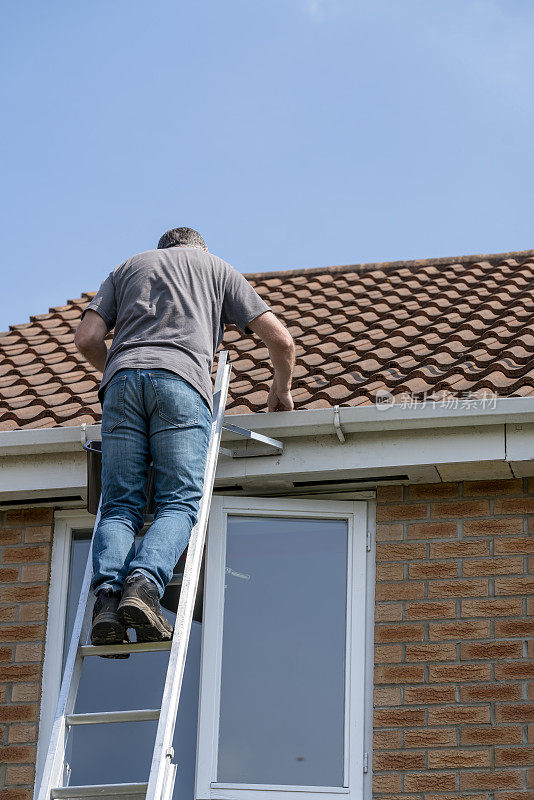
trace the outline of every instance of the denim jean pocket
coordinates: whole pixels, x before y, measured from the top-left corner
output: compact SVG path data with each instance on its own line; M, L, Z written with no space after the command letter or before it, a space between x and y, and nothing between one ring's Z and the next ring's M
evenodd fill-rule
M198 424L199 420L200 396L197 390L184 380L178 376L165 375L154 373L149 373L150 378L155 394L159 417L175 427L186 427Z
M106 433L110 433L119 425L126 420L125 405L124 395L127 376L125 375L110 381L105 389L102 416L102 431Z

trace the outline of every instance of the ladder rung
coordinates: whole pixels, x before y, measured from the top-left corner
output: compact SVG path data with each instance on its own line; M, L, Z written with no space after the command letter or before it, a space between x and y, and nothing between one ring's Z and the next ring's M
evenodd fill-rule
M148 783L125 783L123 784L109 784L63 787L53 788L50 793L51 800L55 800L61 798L84 798L87 800L96 800L99 798L109 796L119 796L124 800L138 800L138 798L145 797Z
M146 721L158 720L160 715L160 709L142 709L140 710L130 710L73 714L66 716L66 724L70 726L75 725L80 725L127 722Z
M80 653L82 657L93 656L111 655L131 653L162 651L167 651L171 649L172 642L170 641L123 644L111 645L101 645L97 646L89 645L84 645L80 647Z

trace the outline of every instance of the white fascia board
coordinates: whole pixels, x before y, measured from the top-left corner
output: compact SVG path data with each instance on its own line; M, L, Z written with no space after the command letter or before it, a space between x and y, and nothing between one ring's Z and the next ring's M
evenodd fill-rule
M472 407L444 408L438 403L418 403L405 408L400 402L386 408L369 405L339 407L339 420L342 430L347 433L475 426L534 423L534 397L497 398L494 404L488 403L484 409L479 404ZM334 417L334 407L321 409L227 415L226 421L230 424L253 430L275 438L319 436L335 434ZM90 425L85 428L77 426L7 431L0 432L0 456L60 452L73 452L79 449L82 436L86 436L87 440L100 439L100 425ZM236 434L224 431L222 441L240 441Z

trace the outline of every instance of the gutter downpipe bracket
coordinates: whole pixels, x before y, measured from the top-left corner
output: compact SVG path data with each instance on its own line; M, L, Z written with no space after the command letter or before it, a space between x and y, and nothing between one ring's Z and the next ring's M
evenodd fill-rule
M343 444L346 440L345 434L341 425L340 416L340 405L335 405L333 411L333 424L335 432L339 440Z

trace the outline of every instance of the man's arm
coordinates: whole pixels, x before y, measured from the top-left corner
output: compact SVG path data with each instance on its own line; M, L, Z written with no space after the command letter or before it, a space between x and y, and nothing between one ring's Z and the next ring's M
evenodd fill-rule
M88 309L85 314L76 331L74 341L78 351L99 371L103 373L107 355L107 347L104 341L108 331L108 325L101 316L95 311Z
M272 312L267 311L248 323L248 327L262 339L268 349L274 369L274 376L267 403L269 411L285 411L292 410L294 406L290 391L295 360L295 348L293 338L285 327Z

